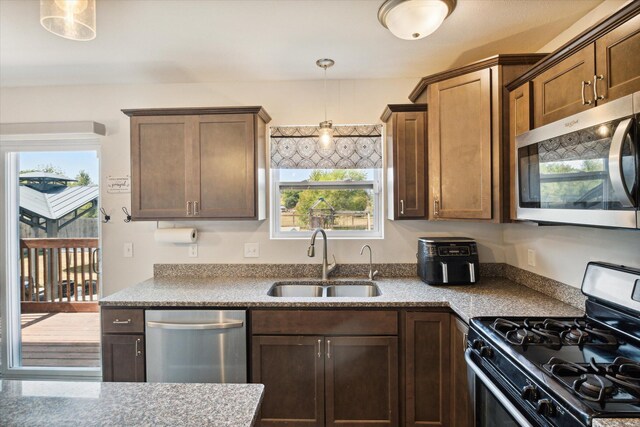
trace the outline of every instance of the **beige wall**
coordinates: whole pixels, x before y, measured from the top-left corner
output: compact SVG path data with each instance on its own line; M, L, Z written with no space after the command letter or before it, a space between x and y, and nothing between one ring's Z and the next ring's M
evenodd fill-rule
M119 111L123 108L243 105L263 105L273 118L272 125L299 124L314 124L323 117L321 81L302 82L230 83L187 85L175 85L3 88L0 98L0 116L3 123L16 122L91 120L105 123L108 135L102 141L102 184L107 175L129 174L129 119ZM186 263L190 262L223 263L259 262L264 263L297 263L320 262L320 258L311 259L306 256L307 240L273 241L269 239L269 221L193 222L200 231L198 258L188 258L186 246L156 243L153 239L156 222L124 223L121 206L130 206L129 195L108 194L103 190L101 203L112 216L112 221L102 225L105 295L152 276L153 263ZM425 221L385 222L385 240L330 240L329 253L334 253L339 263L365 262L365 257L359 255L360 246L368 242L373 248L374 262L415 262L417 237L431 234L442 235L462 234L479 240L481 260L487 262L504 262L501 225L481 225L470 223L430 223ZM329 116L336 123L377 123L385 104L408 102L407 96L416 83L414 79L329 82ZM244 242L259 242L261 257L246 259L242 256ZM125 259L122 255L124 242L133 242L134 257Z
M273 118L272 125L313 124L322 118L322 81L302 82L261 82L178 85L142 85L2 88L0 99L0 121L4 123L19 122L94 120L106 124L108 133L102 143L102 183L107 175L129 174L129 119L119 111L123 108L142 108L239 105L263 105ZM640 266L640 232L569 227L538 227L520 224L496 225L475 223L410 221L398 222L385 221L385 239L370 241L352 240L330 241L329 253L334 253L339 263L354 263L366 261L359 254L360 245L368 243L373 247L374 262L415 262L417 237L431 234L471 236L479 241L481 262L505 262L579 287L586 261L597 259ZM112 222L102 226L105 287L106 295L151 276L153 263L180 263L193 262L216 263L296 263L319 262L318 257L312 260L306 257L307 241L269 241L269 222L193 222L200 229L199 258L187 258L187 247L176 245L156 244L152 238L156 223L141 222L126 224L122 221L121 206L130 206L129 195L106 194L103 190L102 204L113 216ZM413 79L384 80L329 81L329 116L336 123L376 123L386 103L408 103L407 96L416 83ZM552 41L544 51L557 47L591 24L608 15L624 2L607 1L593 11L585 18ZM260 242L260 258L243 258L244 242ZM124 242L133 242L134 257L125 259L122 255ZM537 256L537 267L527 266L527 249L535 249Z

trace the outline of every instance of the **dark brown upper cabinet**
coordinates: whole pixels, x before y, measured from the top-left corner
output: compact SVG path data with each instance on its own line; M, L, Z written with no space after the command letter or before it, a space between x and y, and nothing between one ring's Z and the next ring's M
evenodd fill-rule
M427 104L395 104L387 106L381 117L386 126L387 162L387 188L388 200L387 217L392 220L409 219L427 219L427 195L426 191L427 179Z
M514 91L528 81L533 83L533 126L538 127L564 118L640 90L640 44L640 2L630 2L610 16L599 22L562 46L517 78L507 84L507 90Z
M509 94L504 88L505 83L519 75L545 56L541 54L522 55L499 55L466 66L423 78L410 96L411 101L428 103L428 218L434 220L464 220L500 222L509 220L510 198L509 150L510 146L509 121Z
M132 220L143 220L246 219L260 220L266 218L266 153L266 125L271 119L261 107L230 107L223 108L152 109L123 110L131 119Z

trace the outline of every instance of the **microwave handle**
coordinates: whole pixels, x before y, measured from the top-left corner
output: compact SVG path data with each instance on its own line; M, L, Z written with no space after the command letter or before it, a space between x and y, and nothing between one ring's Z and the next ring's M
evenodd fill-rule
M614 191L623 207L627 208L635 206L633 200L624 182L622 170L622 154L623 144L632 127L633 119L629 118L620 122L617 127L612 138L609 154L609 161L608 163L610 180Z

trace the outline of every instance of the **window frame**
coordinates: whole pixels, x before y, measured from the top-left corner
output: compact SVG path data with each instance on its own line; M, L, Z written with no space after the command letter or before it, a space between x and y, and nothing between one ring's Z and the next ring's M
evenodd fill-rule
M366 186L371 185L373 190L374 198L373 208L374 225L374 229L370 231L360 230L326 230L327 236L333 239L367 240L384 239L384 178L384 172L383 168L370 168L373 172L373 180L364 182ZM270 168L270 209L271 213L270 224L270 240L290 240L309 239L314 230L302 231L282 231L280 228L280 211L281 185L286 186L280 179L280 173L281 169L274 168ZM343 187L347 189L363 187L363 182L354 181L352 186L348 185L349 183L339 184L323 181L315 183L305 183L307 187L329 188L336 189L335 187Z

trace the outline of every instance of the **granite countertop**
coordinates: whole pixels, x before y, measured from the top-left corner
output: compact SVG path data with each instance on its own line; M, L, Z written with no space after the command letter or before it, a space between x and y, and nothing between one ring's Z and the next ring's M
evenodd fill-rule
M383 295L375 297L359 298L300 298L268 297L267 292L274 282L281 280L288 281L292 279L220 277L203 278L187 277L157 277L132 286L102 299L99 305L106 306L158 307L166 306L179 307L237 307L328 308L367 307L372 308L449 307L465 321L477 316L582 316L582 310L504 278L483 278L479 284L465 286L429 286L416 277L386 278L375 281Z
M260 384L170 384L148 383L116 383L0 380L0 426L70 426L74 425L91 426L169 426L253 426L256 420L259 405L263 396L264 386Z
M611 419L604 419L594 418L592 422L592 427L640 427L640 419L623 418Z

